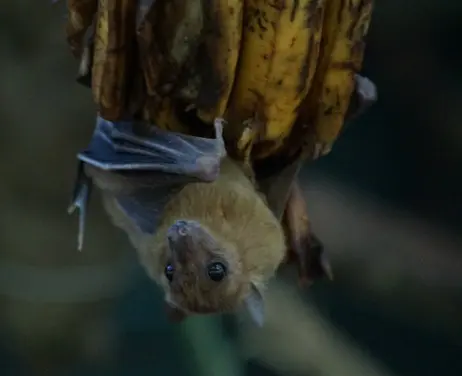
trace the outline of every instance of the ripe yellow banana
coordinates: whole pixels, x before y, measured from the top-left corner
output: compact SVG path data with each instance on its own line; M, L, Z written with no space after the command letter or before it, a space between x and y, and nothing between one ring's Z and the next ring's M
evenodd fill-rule
M299 106L310 88L318 58L324 14L325 0L250 0L245 2L244 15L244 31L238 72L226 116L230 123L227 136L236 140L242 135L238 148L244 148L248 154L249 146L247 141L264 143L265 147L255 158L260 158L272 153L275 148L279 147L290 132L298 113Z
M143 118L148 121L168 130L187 133L188 129L176 115L178 108L174 95L183 71L188 68L196 53L203 26L202 0L170 0L168 1L155 1L145 16L139 27L137 39L139 48L139 55L145 83L147 96L144 108Z
M187 134L190 133L188 127L177 115L179 109L175 100L168 96L162 97L153 96L146 98L143 113L143 119L158 126L163 129Z
M117 120L125 115L128 96L128 90L131 79L130 70L131 58L136 50L133 41L135 34L136 15L137 7L136 2L129 0L99 0L97 24L95 34L92 73L92 87L94 99L98 105L102 116L110 120Z
M145 78L148 96L155 96L164 97L172 92L177 81L179 75L191 58L197 48L198 40L203 27L202 4L201 0L171 0L169 1L155 1L139 27L137 39L140 51L140 59Z
M314 128L314 147L313 154L314 158L329 152L343 125L355 84L355 75L361 68L365 44L364 39L368 31L371 18L373 4L373 0L332 0L327 4L322 41L322 56L314 80L314 84L301 109L301 121Z
M234 76L239 53L242 28L242 0L187 1L171 1L157 2L146 16L139 33L140 54L146 81L148 98L146 105L145 118L169 130L188 132L188 124L178 119L177 112L195 108L200 119L212 125L215 118L223 116L234 81Z
M228 104L228 100L235 80L235 74L240 48L242 31L243 11L243 0L214 0L212 1L204 1L203 6L204 16L203 45L198 49L197 62L201 78L196 103L198 117L205 122L212 124L215 118L223 117Z

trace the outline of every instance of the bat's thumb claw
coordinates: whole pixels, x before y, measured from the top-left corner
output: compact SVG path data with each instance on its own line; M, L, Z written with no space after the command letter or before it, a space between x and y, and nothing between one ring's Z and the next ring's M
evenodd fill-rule
M72 214L77 208L79 211L79 218L78 241L77 247L80 252L83 248L84 234L87 208L92 186L91 180L86 176L83 170L83 164L79 163L78 172L73 194L72 201L67 210L68 214Z

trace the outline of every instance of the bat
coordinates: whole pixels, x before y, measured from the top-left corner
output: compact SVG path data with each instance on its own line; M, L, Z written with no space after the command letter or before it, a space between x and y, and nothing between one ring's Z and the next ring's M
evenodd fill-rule
M285 235L280 222L268 207L264 199L238 164L227 157L222 136L223 120L217 119L214 123L216 136L213 140L166 131L153 126L141 135L141 125L131 121L110 122L98 116L94 133L87 149L78 154L79 163L75 189L69 211L80 210L78 245L82 249L86 212L93 184L101 190L105 208L115 225L125 231L139 254L141 262L150 277L164 289L167 306L176 316L183 317L194 314L209 314L235 311L244 307L256 324L262 325L264 317L263 291L267 282L283 260L286 252Z

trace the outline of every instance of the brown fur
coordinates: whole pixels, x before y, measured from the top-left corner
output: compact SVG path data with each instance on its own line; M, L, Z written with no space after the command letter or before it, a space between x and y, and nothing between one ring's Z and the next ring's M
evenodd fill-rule
M144 235L136 231L135 227L124 216L110 196L105 197L106 208L110 214L115 224L126 231L139 252L141 262L150 276L164 289L166 301L173 306L189 313L207 313L233 311L242 304L253 290L261 290L283 260L286 249L284 233L280 224L267 206L243 171L231 159L225 158L222 163L220 177L213 183L190 183L167 204L162 219L154 236ZM191 247L192 251L182 255L188 259L176 263L173 281L169 282L164 275L165 264L172 260L172 253L167 240L167 232L171 225L178 219L196 221L206 235L196 236ZM228 267L228 274L221 282L212 281L207 277L206 265L211 260L222 260Z

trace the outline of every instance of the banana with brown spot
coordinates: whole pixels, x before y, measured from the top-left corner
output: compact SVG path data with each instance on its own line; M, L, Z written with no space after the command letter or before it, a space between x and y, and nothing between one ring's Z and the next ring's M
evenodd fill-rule
M224 115L235 79L236 68L240 51L243 19L243 0L209 0L204 2L204 29L203 34L204 42L199 52L197 61L201 78L196 103L198 117L211 125L216 118L220 118Z
M230 124L228 137L237 140L244 132L244 127L249 127L254 135L252 142L260 142L273 141L273 147L265 147L262 153L252 157L261 158L273 153L283 142L290 132L298 113L299 106L310 88L317 63L322 29L325 0L299 0L287 1L251 0L245 2L244 15L244 33L238 73L226 117ZM249 146L245 144L244 148L248 151Z
M313 158L327 154L330 150L339 133L343 126L350 101L355 85L355 74L361 70L365 45L364 39L367 34L371 18L373 6L373 0L332 0L326 9L322 46L323 51L322 58L314 80L315 84L310 92L302 109L301 116L302 121L314 127L314 143Z
M138 28L137 37L139 48L140 61L146 87L147 95L144 111L144 119L165 129L178 132L187 132L187 127L178 119L177 112L178 108L175 96L175 91L180 83L182 72L190 66L191 60L195 57L203 28L203 0L171 0L169 1L155 1L145 16Z
M92 87L94 99L98 106L101 116L109 120L118 120L126 113L127 89L130 80L130 64L134 50L133 39L135 35L135 31L137 8L137 3L131 0L99 0L98 15L95 34L92 73Z

